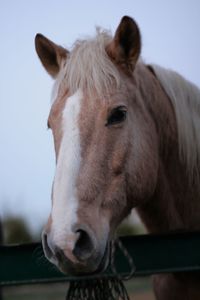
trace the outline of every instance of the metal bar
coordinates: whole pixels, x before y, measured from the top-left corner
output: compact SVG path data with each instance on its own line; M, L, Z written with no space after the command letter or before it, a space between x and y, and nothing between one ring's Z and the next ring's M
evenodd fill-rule
M200 232L192 232L190 233L181 233L161 235L146 235L122 237L121 240L124 246L131 256L136 267L135 276L155 274L156 273L175 272L200 271ZM77 279L68 275L64 275L57 270L53 265L49 263L43 255L42 247L38 242L34 244L29 244L10 246L0 246L0 286L32 283L66 281ZM130 268L126 259L118 248L116 255L116 269L121 274L129 274ZM107 269L106 274L111 274L111 270Z

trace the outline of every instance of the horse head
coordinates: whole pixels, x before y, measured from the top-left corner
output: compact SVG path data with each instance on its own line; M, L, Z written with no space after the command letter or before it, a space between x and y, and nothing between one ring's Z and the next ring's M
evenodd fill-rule
M67 50L39 34L36 37L36 50L41 61L46 70L55 80L53 101L48 121L49 126L53 133L56 157L56 168L52 191L52 207L50 215L42 236L43 247L46 257L64 272L77 273L91 273L103 270L107 266L109 251L109 242L121 221L130 213L131 209L142 203L153 194L157 180L158 160L156 154L158 150L158 143L155 125L143 106L142 93L138 88L140 81L136 71L141 47L141 41L139 29L134 20L128 17L123 17L113 38L106 32L98 31L95 38L81 41L77 41L71 52Z

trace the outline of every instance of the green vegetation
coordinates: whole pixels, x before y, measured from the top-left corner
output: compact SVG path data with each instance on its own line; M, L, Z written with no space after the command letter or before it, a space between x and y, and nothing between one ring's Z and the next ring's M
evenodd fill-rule
M119 226L117 230L117 234L118 236L135 235L142 234L146 233L146 231L144 227L141 223L133 224L133 223L128 220L130 219L126 220Z
M28 243L32 242L36 240L36 236L32 233L30 229L27 225L25 221L21 218L16 216L7 216L5 220L4 220L2 224L3 238L3 243L6 244L11 244Z

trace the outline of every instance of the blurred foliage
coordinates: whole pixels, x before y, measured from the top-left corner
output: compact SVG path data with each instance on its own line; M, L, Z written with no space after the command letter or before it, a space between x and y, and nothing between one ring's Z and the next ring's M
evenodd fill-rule
M33 241L34 239L34 237L27 225L25 221L21 218L19 217L7 216L2 225L3 229L3 236L4 244L28 243Z
M1 242L1 238L3 234L3 240L4 244L11 244L28 243L38 241L40 240L40 236L41 230L38 230L37 234L32 232L23 218L16 216L11 216L7 215L2 224L2 229L1 226L1 221L0 224L0 244ZM118 228L117 231L117 235L119 236L132 235L142 234L146 233L146 231L144 227L141 223L133 223L130 219L126 219Z
M117 236L121 236L132 235L142 234L146 233L146 231L144 227L141 223L135 224L134 224L130 222L126 221L124 222L118 227L117 232Z

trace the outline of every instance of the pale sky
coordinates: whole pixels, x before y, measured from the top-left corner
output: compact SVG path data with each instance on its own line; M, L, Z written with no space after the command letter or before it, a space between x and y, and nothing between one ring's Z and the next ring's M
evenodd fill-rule
M47 36L55 42L70 48L76 39L94 34L97 25L110 30L114 32L119 23L122 16L129 15L137 21L141 31L143 43L142 55L145 61L149 63L153 62L177 71L193 82L200 86L200 63L199 59L200 51L200 0L170 0L166 1L154 0L125 0L121 1L111 0L92 1L36 0L32 1L24 0L0 0L0 35L1 39L0 50L1 68L0 79L0 215L10 213L24 216L35 229L45 222L50 210L50 203L51 185L54 174L55 163L53 143L51 132L47 130L46 124L50 106L50 98L53 81L43 69L37 57L34 47L34 36L39 32Z

